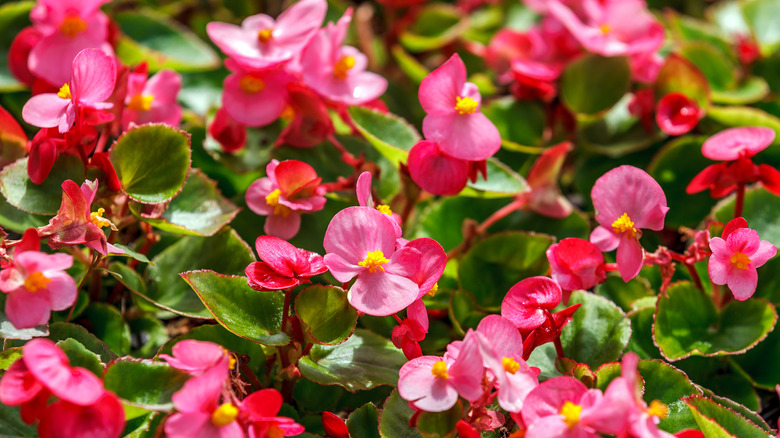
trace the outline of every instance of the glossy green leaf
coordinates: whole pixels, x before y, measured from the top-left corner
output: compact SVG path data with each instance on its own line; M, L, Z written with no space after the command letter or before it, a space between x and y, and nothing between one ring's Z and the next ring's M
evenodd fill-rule
M165 327L160 320L149 315L142 315L127 322L131 331L131 335L136 344L131 352L131 356L149 358L155 356L160 348L168 341L168 333Z
M672 361L681 359L691 355L716 356L727 354L740 354L754 346L765 337L774 326L777 319L777 315L773 306L763 299L755 299L731 302L719 312L715 307L711 299L689 282L681 282L673 285L659 299L653 327L654 339L665 358Z
M565 105L572 111L579 114L594 114L609 109L621 99L628 89L632 77L628 60L624 57L618 57L606 58L598 55L588 54L570 63L564 71L561 78L560 91L561 97Z
M767 240L776 246L780 246L780 223L776 220L780 212L780 198L762 188L753 188L746 191L743 208L742 216L747 220L749 227L757 232L762 240ZM731 196L716 204L713 210L713 215L715 219L725 224L734 217L734 211L735 197ZM760 272L764 272L763 268Z
M406 76L416 84L419 85L424 78L431 72L415 58L404 50L400 45L392 46L391 52L400 69L406 74Z
M21 234L28 228L37 228L47 224L51 216L49 215L38 215L27 213L16 208L7 202L4 197L0 197L0 226L7 231L12 231Z
M264 173L267 165L270 160L273 147L282 130L281 123L277 122L258 128L246 128L247 138L245 147L234 153L223 152L221 145L208 134L204 140L203 147L212 158L234 172L241 174L260 171ZM213 120L213 115L206 121L210 124Z
M106 389L113 392L131 406L152 410L168 410L172 408L171 396L180 389L190 377L188 373L175 369L164 362L156 361L128 359L116 361L110 364L106 370L103 380Z
M775 52L780 46L780 30L776 25L774 18L780 14L780 2L776 0L750 0L741 3L742 7L743 16L747 24L752 31L753 35L758 43L762 54L768 56Z
M300 379L295 382L295 386L293 392L293 397L299 412L308 412L317 413L325 411L337 411L339 408L339 402L342 395L346 393L344 389L338 386L323 386L305 379Z
M218 322L230 331L237 335L264 345L284 345L289 342L289 338L286 334L281 332L282 313L284 302L284 293L280 291L256 291L248 285L246 277L224 275L207 270L185 272L180 275L188 283Z
M189 171L191 155L190 144L190 134L163 124L148 124L135 127L127 131L114 143L109 152L111 161L115 168L124 192L134 200L144 203L159 203L168 201L178 194L184 185Z
M470 329L476 329L479 323L488 313L479 310L472 295L468 292L460 290L456 290L451 293L448 311L449 318L453 325L460 335L464 335Z
M349 113L358 129L373 146L392 163L396 166L400 163L405 163L410 149L421 139L419 133L404 119L395 115L357 106L349 107Z
M380 438L379 430L379 411L373 402L369 402L350 414L346 421L347 427L351 436L365 438Z
M780 367L767 365L780 363L780 329L776 328L762 341L754 348L741 355L737 356L733 359L749 377L755 385L768 390L774 390L775 386L780 384Z
M748 409L760 410L760 401L758 395L754 389L748 376L734 364L731 357L704 357L692 356L674 363L678 368L687 374L689 378L703 389L706 396L710 396L714 393L726 397Z
M408 405L407 401L401 398L396 388L391 394L385 402L380 416L379 429L381 438L424 438L416 428L410 426L409 423L414 412Z
M29 178L27 171L27 158L23 158L4 168L0 176L0 190L8 203L22 211L35 214L52 216L58 212L62 198L61 184L66 180L71 180L80 185L84 180L84 166L79 158L71 154L61 154L55 162L47 179L40 185L34 184Z
M734 71L736 66L717 49L711 45L704 42L699 41L686 44L680 51L680 54L697 67L707 79L713 91L714 90L725 90L733 88L736 84L736 79Z
M352 392L361 390L370 389L378 385L396 385L400 368L406 361L405 355L387 339L366 330L357 329L353 335L343 343L334 346L314 345L309 354L300 359L298 366L303 376L308 379L323 385L340 385Z
M771 435L736 412L726 407L720 405L705 397L699 396L693 396L683 399L689 407L700 430L704 432L705 437L763 437L770 438Z
M110 349L119 355L125 355L129 353L131 340L129 327L116 307L104 303L94 302L86 309L84 314L91 324L91 332L106 343Z
M104 367L100 360L99 356L95 353L90 351L79 342L74 339L66 339L57 342L57 346L66 354L70 362L70 366L84 368L90 371L97 376L101 377L103 373Z
M439 49L449 44L455 40L466 30L468 23L461 12L453 5L442 3L433 3L423 7L412 24L400 34L399 41L410 52L416 53Z
M295 302L295 310L302 325L304 336L310 338L313 342L332 345L342 342L352 334L356 326L358 314L356 309L349 304L346 291L338 287L318 285L312 285L301 291L297 296Z
M623 281L621 277L617 275L608 275L606 281L595 288L595 293L610 300L621 308L625 312L629 312L632 308L631 304L639 299L647 297L654 296L650 288L649 282L642 277L636 277L628 282Z
M19 2L10 2L5 4L0 7L0 28L4 30L0 36L0 92L6 92L18 90L25 87L10 73L8 67L8 52L13 40L23 28L31 24L29 16L30 12L36 3L32 1L21 1Z
M658 74L655 83L656 98L659 99L671 92L679 92L696 101L701 108L707 108L710 100L710 87L706 77L702 73L694 64L679 55L673 54L666 58L665 62Z
M81 326L76 324L60 322L56 322L49 325L50 332L48 339L56 342L62 340L73 338L80 343L90 351L95 353L99 356L102 363L108 363L117 358L116 354L110 350L108 346L101 340Z
M158 435L158 431L162 428L163 421L166 417L162 412L151 412L145 415L126 421L125 432L131 431L122 438L154 438Z
M22 347L11 347L4 350L0 352L0 370L6 371L14 362L22 357Z
M524 178L515 172L511 168L492 157L487 159L486 163L487 173L487 180L479 179L475 182L468 181L466 188L461 193L462 196L498 197L509 197L518 195L523 192L530 191L530 188Z
M627 346L626 351L630 351L636 353L643 359L658 359L662 358L659 348L653 342L652 332L653 318L655 307L654 305L630 311L627 315L631 323L632 335Z

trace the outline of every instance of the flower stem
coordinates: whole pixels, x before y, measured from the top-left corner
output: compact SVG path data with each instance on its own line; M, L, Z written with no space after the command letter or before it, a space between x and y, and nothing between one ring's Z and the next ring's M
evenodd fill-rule
M281 330L282 332L286 332L287 324L289 316L289 310L292 292L292 288L284 290L285 296L283 308L283 313L282 317Z
M264 387L259 380L255 374L248 365L247 365L250 359L249 355L245 354L238 359L239 365L239 370L247 379L251 383L255 390L259 390Z
M490 227L499 221L513 212L522 208L525 203L525 200L514 200L514 201L498 210L495 212L482 223L478 226L477 231L477 235L484 234L488 229Z
M693 264L687 263L684 264L688 271L695 285L702 291L704 291L704 288L700 277Z
M736 197L734 218L741 217L743 212L744 201L745 193L745 183L739 183L738 185Z

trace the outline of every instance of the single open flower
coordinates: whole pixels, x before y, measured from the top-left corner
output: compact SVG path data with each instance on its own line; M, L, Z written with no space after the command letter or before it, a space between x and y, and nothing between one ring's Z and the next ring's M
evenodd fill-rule
M249 285L256 290L277 290L288 289L304 283L309 283L312 276L326 272L327 268L323 262L323 258L318 254L301 249L277 237L264 235L257 238L255 247L259 256L262 261L251 263L245 270Z

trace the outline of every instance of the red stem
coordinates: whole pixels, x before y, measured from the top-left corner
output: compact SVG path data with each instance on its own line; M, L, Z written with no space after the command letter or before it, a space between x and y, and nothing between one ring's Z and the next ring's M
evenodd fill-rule
M282 332L286 332L286 328L289 315L289 311L292 289L292 288L285 290L285 298L283 308L283 316L282 320L281 327Z
M739 183L738 185L735 205L735 209L734 218L742 216L744 201L745 191L745 183Z
M513 212L518 210L524 206L525 202L524 200L514 200L514 201L498 210L495 212L481 224L477 227L477 234L480 235L485 233L489 227L499 221Z

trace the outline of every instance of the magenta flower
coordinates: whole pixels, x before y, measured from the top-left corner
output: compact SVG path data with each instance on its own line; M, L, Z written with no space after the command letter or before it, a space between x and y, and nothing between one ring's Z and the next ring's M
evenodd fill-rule
M331 22L317 33L302 53L300 60L304 82L315 91L330 100L348 105L358 105L370 102L383 94L387 87L387 80L375 73L366 71L368 61L366 56L353 47L343 45L352 15L351 7L335 25Z
M777 249L772 243L760 239L757 232L749 228L744 218L739 217L734 219L727 224L721 237L713 237L710 241L710 247L712 254L709 260L708 271L712 282L719 285L728 285L736 300L743 301L751 297L755 291L757 284L757 268L763 265L777 253Z
M448 156L463 160L478 161L487 159L500 149L501 143L500 135L496 127L485 115L480 112L481 96L475 84L466 81L466 70L463 61L455 53L449 60L428 75L421 83L418 95L420 103L427 114L423 121L423 132L427 140L438 143L439 149Z
M604 408L602 403L603 395L598 389L589 389L577 379L566 376L552 378L544 382L531 391L526 398L526 403L522 411L522 419L528 427L525 437L530 438L596 438L600 437L596 428L602 417L601 412ZM619 422L625 421L618 417L613 420Z
M146 73L132 73L128 74L127 92L125 100L125 107L122 113L122 128L127 130L131 122L139 125L147 123L163 123L177 128L181 120L182 108L177 102L177 97L182 85L182 76L172 70L163 70L149 78Z
M254 15L245 19L240 27L229 23L212 22L207 25L207 33L214 43L227 55L238 63L249 69L261 69L278 65L292 59L300 53L317 31L323 21L327 8L327 3L323 0L301 0L282 12L276 20L265 14Z
M293 160L287 160L283 162L272 160L266 167L267 176L259 179L250 185L246 193L247 206L254 212L260 215L268 216L264 225L264 230L266 234L289 240L296 235L300 227L300 213L305 212L314 212L322 209L325 203L324 190L319 184L321 179L313 168L304 162Z
M240 417L249 424L250 431L249 436L260 437L272 437L293 436L298 435L304 432L304 427L290 418L277 416L278 413L282 406L283 400L281 394L276 389L270 388L257 391L251 394L243 400L240 409Z
M662 131L670 135L682 135L692 130L705 115L704 110L700 108L695 100L688 98L685 94L677 92L673 92L667 94L660 99L657 105L656 112L656 123Z
M114 89L116 77L116 68L115 61L112 57L97 49L89 49L79 52L73 60L71 73L69 81L63 85L57 93L46 93L33 96L24 106L22 112L23 119L29 124L43 128L58 127L60 133L68 132L76 119L77 111L81 108L105 109L110 108L114 105L105 101L109 99Z
M288 97L287 84L294 80L293 76L281 68L270 68L262 70L252 70L246 69L236 62L228 59L225 64L232 73L225 79L222 100L223 107L234 120L246 126L253 127L265 126L276 120L283 112L287 106Z
M262 261L249 264L245 271L248 278L248 284L253 288L259 291L288 289L306 283L310 283L310 277L323 273L327 270L322 257L318 254L297 248L286 241L276 237L264 235L256 239L255 247L259 256Z
M229 367L230 358L228 351L221 346L212 342L192 340L184 340L175 344L172 348L173 356L165 354L160 354L159 358L168 362L168 364L175 368L186 372L194 376L199 376L214 368L224 369L225 374Z
M410 175L415 183L425 190L435 195L450 196L457 195L466 186L469 176L469 161L449 156L442 151L438 143L432 141L422 140L415 144L409 152L408 163Z
M606 280L605 262L602 252L593 244L586 240L575 238L565 238L558 243L551 245L546 252L547 257L552 271L551 277L560 285L562 289L570 291L582 289L589 289Z
M617 248L616 258L619 272L625 282L636 276L642 267L644 252L638 241L641 236L641 229L662 230L665 215L668 210L665 194L660 186L649 174L633 166L623 165L604 174L596 182L592 190L591 195L596 212L595 220L600 224L591 232L590 241L603 251L611 251Z
M350 304L360 311L371 315L386 316L402 310L418 299L420 288L416 282L410 278L420 271L421 261L421 253L416 249L407 246L396 250L396 233L394 227L384 214L374 209L362 207L349 207L336 214L331 221L325 234L323 245L327 252L324 258L325 264L338 281L345 283L358 277L347 293Z
M65 254L47 254L39 251L39 241L36 229L28 229L23 236L22 242L16 249L10 266L0 272L0 290L7 294L5 312L12 325L17 328L31 328L40 324L47 324L52 310L63 310L73 305L77 296L76 282L64 271L72 266L73 261L72 256Z
M547 277L538 276L524 279L513 286L507 293L501 305L501 316L509 320L519 329L524 332L536 329L547 321L549 312L560 303L562 294L561 287L553 280Z

